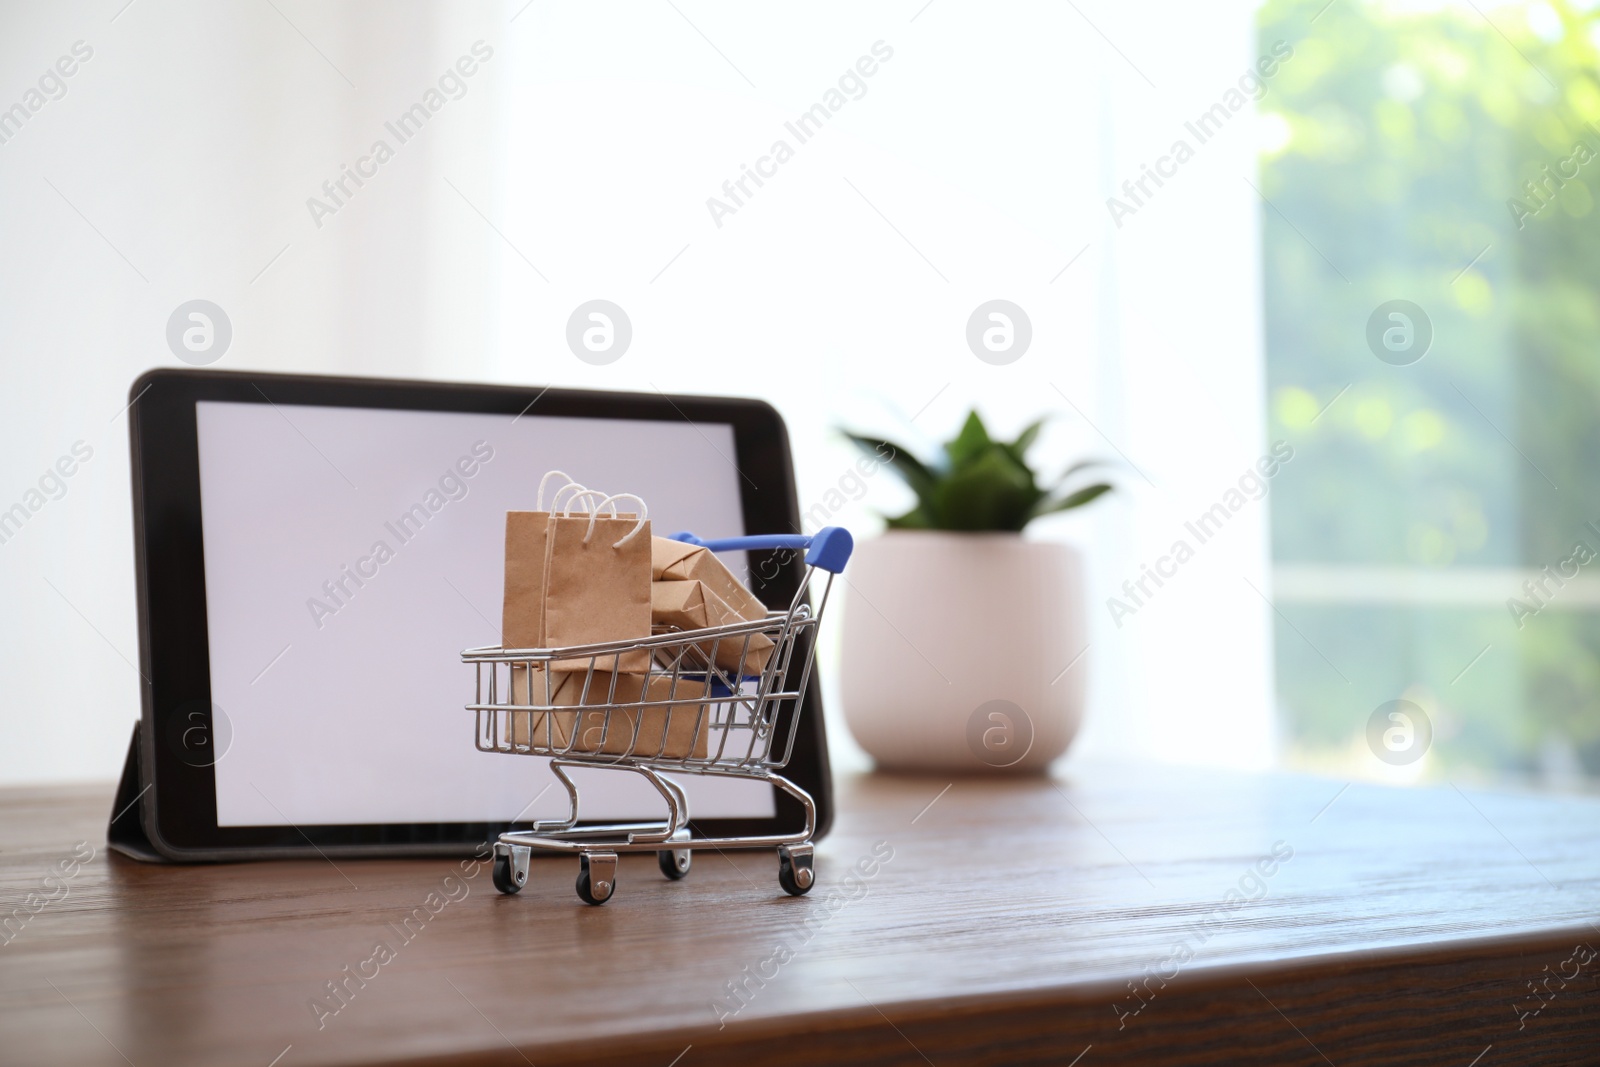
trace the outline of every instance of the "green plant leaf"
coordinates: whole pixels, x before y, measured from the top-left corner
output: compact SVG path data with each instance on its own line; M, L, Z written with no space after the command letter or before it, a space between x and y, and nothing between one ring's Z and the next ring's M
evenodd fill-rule
M1091 459L1074 463L1065 469L1056 479L1054 485L1049 491L1057 494L1073 475L1092 468L1116 466L1112 461L1097 459Z
M1062 497L1051 499L1042 499L1035 504L1029 517L1030 519L1081 507L1093 501L1114 488L1108 483L1096 483Z
M945 445L946 452L953 466L958 467L976 460L992 447L993 443L977 411L973 410L969 414L958 435Z
M1048 417L1031 422L1012 442L993 441L977 411L970 412L956 437L944 445L942 457L926 462L902 447L886 440L841 431L853 444L876 461L890 466L916 494L917 505L899 516L884 516L887 527L900 530L999 531L1018 532L1038 516L1084 506L1113 487L1103 482L1065 494L1062 487L1072 476L1091 467L1116 466L1104 460L1085 460L1067 467L1050 490L1043 489L1024 455L1032 447Z
M1004 446L1014 459L1021 463L1025 463L1026 452L1031 448L1050 416L1045 416L1032 423L1023 430L1013 442Z
M1100 459L1090 459L1077 462L1071 465L1061 473L1060 481L1077 472L1095 467L1112 466L1112 461Z
M1031 516L1031 511L1042 495L1033 483L1031 472L1015 461L1003 447L992 444L983 454L954 470L939 482L934 497L935 506L932 517L942 529L965 531L1020 531Z
M888 463L913 491L921 502L926 502L932 494L937 480L935 473L907 450L888 441L853 434L845 433L846 437L865 453L880 462Z
M892 517L885 516L886 526L890 529L931 529L933 525L924 509L920 506L900 516Z

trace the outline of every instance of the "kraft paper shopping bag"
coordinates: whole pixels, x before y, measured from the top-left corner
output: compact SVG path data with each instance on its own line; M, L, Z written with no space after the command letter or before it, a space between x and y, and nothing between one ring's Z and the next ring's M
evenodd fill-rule
M562 471L549 471L541 478L534 511L507 511L506 516L501 647L507 649L529 649L546 647L544 629L545 573L551 512L544 509L545 494L553 478L563 479L556 491L553 506L560 504L562 497L574 493L583 494L588 492Z
M631 494L617 494L595 504L587 513L552 513L547 526L543 607L544 647L553 648L650 637L651 534L644 502ZM650 650L633 650L592 659L592 669L642 674L650 669ZM590 670L592 657L561 658L551 665L553 671ZM619 513L615 503L620 499L631 499L639 505L637 513Z

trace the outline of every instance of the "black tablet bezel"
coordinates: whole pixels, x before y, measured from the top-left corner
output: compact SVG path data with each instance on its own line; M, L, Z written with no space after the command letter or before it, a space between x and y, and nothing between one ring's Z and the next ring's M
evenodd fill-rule
M749 532L798 532L799 511L786 429L776 409L758 400L417 381L194 370L160 369L143 374L131 387L130 433L142 692L142 822L153 847L170 860L209 860L302 856L467 854L503 830L529 828L524 822L217 827L214 768L162 738L179 738L198 725L210 732L210 680L197 431L195 404L201 400L516 415L534 410L541 416L724 424L733 427L745 525ZM832 819L832 796L818 679L813 674L786 775L807 790L817 803L817 838L826 833ZM792 554L751 553L752 589L770 606L787 606L804 572ZM803 823L803 811L793 799L775 789L776 816L771 819L704 819L691 823L698 836L740 836L792 831Z

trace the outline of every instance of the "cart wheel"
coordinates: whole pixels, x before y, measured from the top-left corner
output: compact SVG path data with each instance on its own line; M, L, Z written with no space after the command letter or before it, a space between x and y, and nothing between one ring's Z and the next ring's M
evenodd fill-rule
M815 881L812 863L813 850L810 843L799 845L779 847L779 879L781 887L790 895L798 896L806 894L812 887Z
M580 870L576 884L577 895L588 905L602 905L614 895L617 860L616 853L602 854L580 854Z
M502 894L515 894L523 888L528 878L528 867L527 858L523 857L522 862L517 863L511 850L502 853L497 847L492 866L492 881L495 888Z
M690 869L692 860L692 851L688 849L678 849L674 850L662 850L657 853L659 867L664 875L671 880L680 880L686 876ZM674 842L690 840L690 830L682 829L673 834L670 840Z
M692 860L692 852L688 850L664 850L657 853L659 867L664 875L671 880L680 880L686 876L690 869Z

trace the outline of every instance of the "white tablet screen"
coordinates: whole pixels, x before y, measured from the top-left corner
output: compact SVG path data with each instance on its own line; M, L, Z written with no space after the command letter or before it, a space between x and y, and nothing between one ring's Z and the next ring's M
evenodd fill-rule
M744 534L732 427L721 424L405 411L201 401L197 413L212 701L227 720L214 731L222 755L215 767L218 826L473 822L556 817L566 812L567 798L542 758L479 752L474 744L474 668L459 661L463 648L500 644L505 511L533 508L540 475L555 468L594 488L643 496L657 534L689 529L708 537ZM578 770L583 818L649 819L665 812L657 792L635 773ZM771 817L775 811L770 787L760 783L683 776L695 817ZM727 556L737 574L744 560Z

